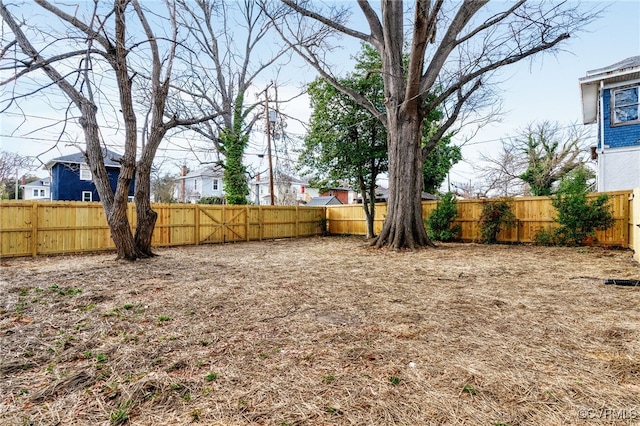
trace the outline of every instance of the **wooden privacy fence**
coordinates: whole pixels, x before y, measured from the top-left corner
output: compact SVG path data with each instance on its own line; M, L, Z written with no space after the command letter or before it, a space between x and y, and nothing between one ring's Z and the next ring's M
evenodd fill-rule
M349 205L324 207L281 206L230 206L183 204L154 204L153 208L158 214L152 242L155 247L231 242L318 235L322 232L321 224L326 219L331 234L366 235L366 224L362 205ZM6 257L87 252L115 249L101 203L72 202L23 201L0 201L0 257ZM640 261L640 187L634 191L609 192L609 202L616 220L614 226L606 231L597 231L598 244L634 248L636 260ZM517 219L515 226L500 232L497 239L502 242L533 242L536 233L558 226L554 221L555 211L549 197L524 197L513 199L513 211ZM456 222L462 226L461 240L466 241L479 241L479 221L483 200L459 200ZM376 208L375 230L379 233L387 210L386 204L378 204ZM437 206L435 201L423 202L422 209L424 219ZM135 206L131 204L127 207L130 224L135 225Z
M554 222L555 210L549 197L520 197L513 198L512 210L518 220L514 226L502 231L498 235L498 241L515 243L520 242L524 243L533 242L536 234L542 230L550 230L558 225ZM631 218L632 200L633 196L631 191L608 192L609 201L615 220L615 225L606 231L598 231L596 235L599 245L630 247L634 228ZM364 212L361 205L327 206L327 217L330 234L345 234L366 235L366 224ZM479 220L483 205L483 200L457 200L458 214L455 223L461 225L461 240L466 241L476 241L480 240ZM376 209L374 229L376 233L380 231L387 212L387 204L377 204ZM423 218L427 218L437 204L436 200L422 203L422 210ZM590 196L595 197L597 193Z
M154 204L153 208L158 215L151 245L156 247L230 242L318 235L322 232L320 224L326 215L323 207L276 206L230 206L187 204ZM0 201L0 256L5 257L88 252L115 249L101 203L33 201ZM128 204L128 215L131 225L135 225L136 216L134 204Z

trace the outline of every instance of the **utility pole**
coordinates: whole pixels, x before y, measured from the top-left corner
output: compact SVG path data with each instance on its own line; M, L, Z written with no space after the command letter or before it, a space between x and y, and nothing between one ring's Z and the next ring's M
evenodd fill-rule
M269 103L268 90L271 85L273 85L272 81L265 90L265 100L266 122L266 127L268 150L269 176L270 196L270 205L274 206L274 190L272 158L271 143L271 122L270 118Z

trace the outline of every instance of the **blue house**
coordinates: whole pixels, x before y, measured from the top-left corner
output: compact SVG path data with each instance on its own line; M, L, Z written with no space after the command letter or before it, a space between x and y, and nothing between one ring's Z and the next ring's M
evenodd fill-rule
M581 89L583 120L584 124L598 123L597 147L592 148L592 156L597 162L597 190L602 192L606 191L627 190L640 187L640 56L634 56L607 67L589 71L586 76L579 80Z
M52 181L50 185L51 197L52 200L78 201L100 201L96 187L92 180L92 174L88 166L82 153L77 153L56 158L49 161L44 167L50 171ZM121 155L106 149L103 153L106 167L112 189L115 191L118 176L120 171L121 165L115 160L119 159ZM134 189L133 179L129 191L129 198L132 200Z

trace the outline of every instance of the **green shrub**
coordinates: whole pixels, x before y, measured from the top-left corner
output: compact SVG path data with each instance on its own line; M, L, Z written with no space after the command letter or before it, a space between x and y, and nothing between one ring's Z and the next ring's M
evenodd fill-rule
M546 246L551 246L555 244L555 232L544 229L541 229L534 235L533 239L536 244Z
M506 198L502 198L495 200L483 200L483 205L479 223L482 243L493 243L497 242L497 235L503 226L511 226L515 223L516 219L515 215L512 213L510 199Z
M435 209L430 214L426 221L428 235L432 240L441 241L449 241L458 237L461 231L461 225L452 226L453 221L457 215L457 201L453 193L447 193L439 200Z
M565 177L560 183L557 193L552 199L552 204L557 211L557 215L554 219L560 226L554 231L554 240L556 244L567 245L578 245L584 242L587 237L595 238L595 230L605 230L614 225L615 220L608 204L608 198L607 194L601 194L591 201L587 198L588 190L588 180L590 176L590 170L580 169Z
M319 219L317 223L317 225L320 230L322 236L326 236L330 235L328 226L329 222L327 218L323 217L324 218Z
M200 204L206 204L219 205L224 204L225 201L224 197L211 196L209 197L204 197L200 199L197 203Z

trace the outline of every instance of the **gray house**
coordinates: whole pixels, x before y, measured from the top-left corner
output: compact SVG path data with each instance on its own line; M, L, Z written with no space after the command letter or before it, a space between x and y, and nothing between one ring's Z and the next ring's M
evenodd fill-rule
M183 176L178 177L176 180L177 181L175 198L181 202L190 203L197 203L201 198L210 197L224 197L225 195L223 188L223 169L219 166L209 166L198 170L186 173L186 169L183 169Z

